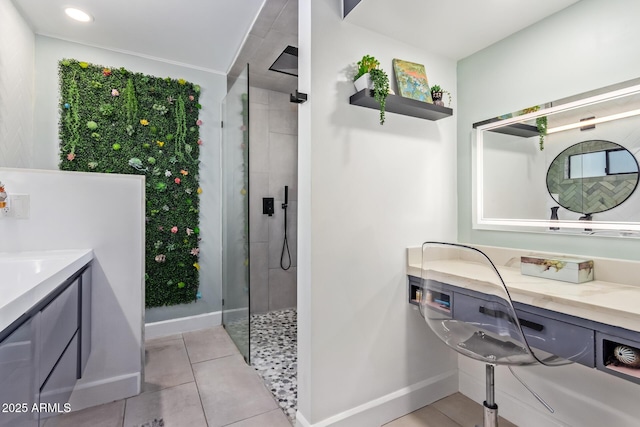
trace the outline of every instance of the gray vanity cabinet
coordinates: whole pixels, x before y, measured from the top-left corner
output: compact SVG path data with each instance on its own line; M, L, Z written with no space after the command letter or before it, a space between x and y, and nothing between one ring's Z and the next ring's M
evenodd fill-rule
M91 332L92 328L91 315L92 285L91 282L91 267L88 267L83 273L81 277L80 298L81 307L79 320L80 322L79 349L80 353L79 357L80 361L77 375L77 379L81 378L83 372L86 366L91 350Z
M91 266L86 266L63 283L5 330L0 332L0 406L0 427L35 427L44 425L47 418L70 410L68 403L71 394L86 365L91 349Z
M38 415L31 412L36 397L35 388L36 378L35 343L34 339L36 322L30 317L0 343L0 405L0 427L33 427L38 426Z
M81 280L77 279L71 284L65 290L41 310L40 339L40 356L39 371L40 375L39 386L42 387L71 340L78 329L79 287Z

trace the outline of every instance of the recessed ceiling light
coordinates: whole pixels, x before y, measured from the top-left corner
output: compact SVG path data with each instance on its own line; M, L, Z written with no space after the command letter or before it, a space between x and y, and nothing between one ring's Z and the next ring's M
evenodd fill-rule
M83 22L89 22L93 20L93 17L85 12L81 10L74 8L65 8L65 13L71 18L78 21Z

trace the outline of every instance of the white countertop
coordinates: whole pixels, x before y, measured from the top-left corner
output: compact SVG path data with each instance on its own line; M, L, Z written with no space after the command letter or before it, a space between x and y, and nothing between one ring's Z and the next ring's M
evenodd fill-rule
M523 275L518 268L497 266L513 300L522 303L636 331L640 331L640 287L597 280L576 284ZM434 275L434 279L457 286L476 290L482 292L482 288L492 279L482 277L487 271L472 262L461 260L431 261L427 267ZM422 277L422 265L409 261L407 268L407 275Z
M0 331L3 330L40 301L82 267L93 259L93 252L90 248L80 250L64 250L31 252L5 253L0 252Z

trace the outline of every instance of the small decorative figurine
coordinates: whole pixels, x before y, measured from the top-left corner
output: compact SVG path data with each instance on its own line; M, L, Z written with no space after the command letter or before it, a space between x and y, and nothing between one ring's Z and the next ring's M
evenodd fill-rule
M0 180L0 209L6 207L6 200L8 196L6 192L5 191L4 185Z

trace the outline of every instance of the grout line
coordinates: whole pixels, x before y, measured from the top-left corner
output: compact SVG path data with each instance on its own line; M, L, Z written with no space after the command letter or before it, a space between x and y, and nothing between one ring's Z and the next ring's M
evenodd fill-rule
M272 412L282 408L279 407L277 408L271 409L261 413L250 416L246 418L239 419L228 424L226 424L220 427L224 427L232 425L243 421L252 419L271 412Z
M126 417L127 404L128 398L127 398L125 399L124 400L124 407L122 415L121 423L121 427L124 427L124 425Z
M233 353L235 354L231 354L215 358L201 361L197 362L191 364L193 369L193 365L200 364L213 361L235 356L239 356L241 357L243 356L239 353ZM243 362L244 364L244 360L243 358Z
M435 410L439 412L447 418L449 419L455 424L460 427L465 427L459 423L454 419L452 418L447 414L439 410L438 408L434 407L433 407ZM431 406L430 404L429 406Z
M192 373L194 377L194 381L198 395L198 396L201 406L202 411L205 419L205 423L207 424L207 427L209 426L209 423L202 399L197 379L193 368L193 364L191 364L191 367Z

